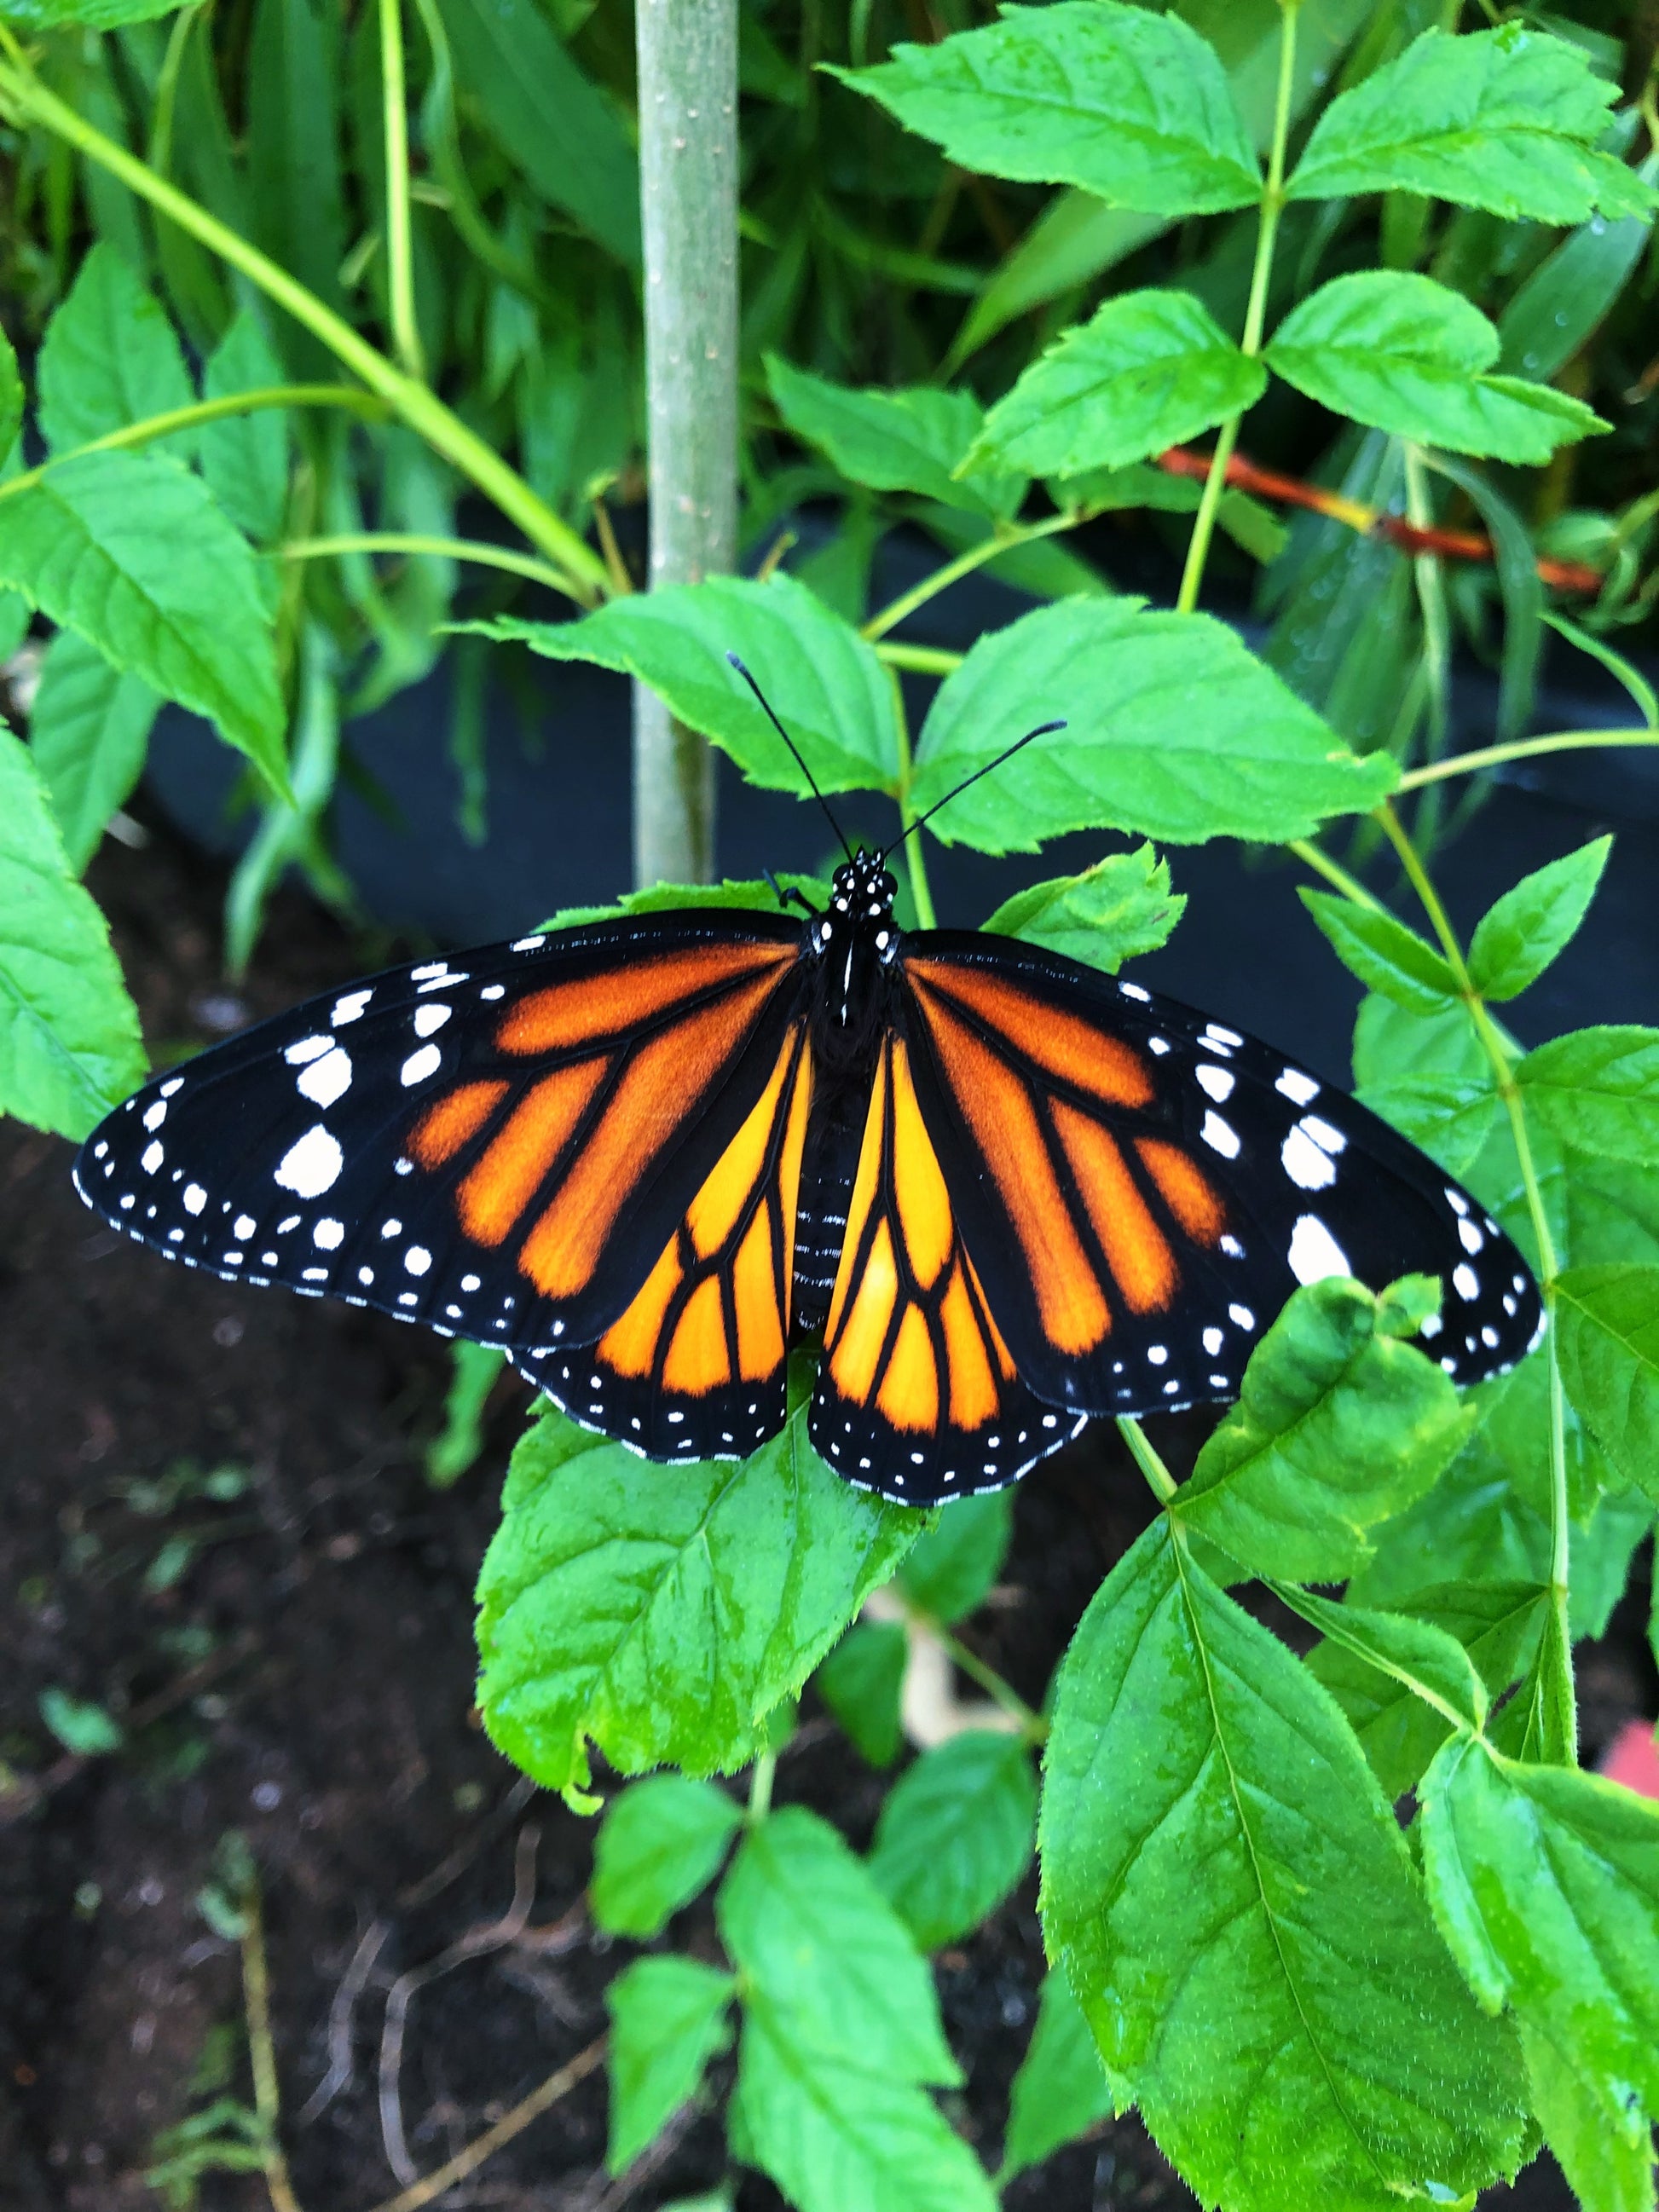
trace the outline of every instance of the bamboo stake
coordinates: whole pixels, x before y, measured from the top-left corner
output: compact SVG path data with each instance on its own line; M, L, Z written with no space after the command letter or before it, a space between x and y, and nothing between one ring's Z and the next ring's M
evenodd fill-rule
M693 582L733 568L736 554L738 270L737 0L639 0L636 7L650 492L650 588ZM636 882L708 880L715 860L714 756L698 736L674 721L659 696L636 683L634 721L634 860Z

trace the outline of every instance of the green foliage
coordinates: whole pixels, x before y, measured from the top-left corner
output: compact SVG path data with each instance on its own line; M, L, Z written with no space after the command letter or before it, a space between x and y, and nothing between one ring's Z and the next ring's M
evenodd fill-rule
M981 926L988 931L1018 937L1114 974L1124 961L1158 949L1174 933L1188 902L1172 890L1169 866L1147 844L1131 852L1109 854L1079 875L1042 882L1006 900Z
M1040 1995L1038 2017L1028 2050L1011 2087L1009 2119L999 2182L1003 2185L1113 2113L1113 2100L1086 2021L1062 1970L1054 1969L1045 1978Z
M944 842L968 842L981 851L1030 850L1073 828L1110 826L1182 843L1222 835L1276 840L1310 834L1324 817L1371 806L1391 787L1395 771L1388 760L1358 761L1240 644L1234 634L1209 617L1148 611L1134 599L1068 599L981 638L939 690L920 737L912 805L924 810L1027 729L1045 720L1066 718L1066 729L1030 749L1018 783L985 780L946 806L932 826Z
M913 1603L933 1620L948 1626L972 1612L983 1601L1001 1571L1012 1534L1012 1496L1006 1490L953 1501L939 1510L934 1525L920 1537L899 1568L899 1583Z
M52 451L64 453L143 418L188 406L195 397L177 338L161 307L114 246L99 242L88 252L70 293L47 327L38 365L38 417L40 428Z
M1008 9L1000 23L927 46L896 46L890 63L848 76L848 82L879 101L908 128L938 142L954 162L1006 177L1079 185L1117 207L1169 216L1210 213L1253 204L1260 191L1260 169L1213 50L1176 15L1157 16L1111 0L1059 0L1059 5Z
M983 427L983 413L970 392L926 387L888 392L848 390L769 356L766 364L769 387L784 422L802 440L821 450L849 481L878 490L910 492L980 514L1006 519L1018 507L1026 488L1026 477L996 467L975 468L968 458Z
M1516 1073L1529 1113L1534 1113L1544 1128L1564 1142L1595 1157L1649 1168L1659 1167L1659 1030L1625 1025L1584 1029L1553 1040L1523 1058Z
M611 2092L607 2165L612 2174L621 2173L696 2091L709 2062L726 2041L726 2018L735 1984L730 1975L685 1957L664 1956L637 1959L610 1984L605 1996L612 2022L609 2067Z
M1474 2005L1437 1936L1396 1823L1346 1723L1297 1660L1210 1581L1163 1522L1150 1528L1102 1585L1069 1650L1047 1753L1041 1832L1044 1938L1089 2018L1116 2101L1137 2101L1158 2141L1202 2197L1249 2211L1315 2200L1382 2210L1406 2191L1454 2198L1516 2161L1524 2134L1513 2039Z
M709 1782L673 1774L650 1777L627 1788L609 1807L596 1838L591 1901L595 1921L609 1933L649 1940L660 1934L672 1915L700 1893L718 1872L742 1816L732 1799Z
M526 1434L514 1454L499 1529L479 1577L480 1705L494 1741L546 1786L579 1794L588 1786L587 1740L624 1773L669 1760L694 1775L734 1770L751 1759L766 1712L800 1686L875 1583L887 1577L913 1539L922 1516L854 1492L822 1464L806 1441L802 1408L776 1439L734 1470L718 1462L660 1468L549 1412Z
M1482 996L1503 1000L1516 995L1543 974L1577 932L1593 898L1612 847L1612 838L1604 836L1536 871L1496 902L1478 925L1470 945L1468 963L1471 981Z
M902 1623L892 1621L860 1621L854 1625L823 1661L814 1679L821 1696L858 1751L872 1765L882 1769L894 1764L902 1745L901 1698L908 1657L908 1636Z
M30 722L31 749L35 769L46 789L72 870L82 873L96 849L110 817L128 797L143 770L150 730L161 702L142 678L116 670L75 630L58 632L44 656Z
M1089 323L1066 332L990 413L969 459L984 457L1045 477L1070 477L1091 469L1113 468L1160 452L1248 408L1260 397L1267 380L1259 363L1243 355L1198 299L1184 292L1147 289L1108 301Z
M1181 1524L1206 1536L1250 1571L1299 1582L1334 1582L1355 1571L1370 1555L1369 1530L1425 1493L1454 1455L1470 1425L1454 1388L1437 1364L1401 1339L1415 1331L1424 1312L1398 1297L1421 1279L1412 1279L1379 1298L1357 1283L1336 1277L1298 1289L1249 1360L1240 1400L1207 1440L1177 1504Z
M1411 272L1376 270L1335 278L1291 312L1267 349L1269 366L1304 392L1334 411L1418 442L1518 463L1543 463L1561 445L1610 427L1583 403L1544 385L1491 372L1502 350L1498 333L1476 307L1443 284Z
M1563 1380L1574 1405L1621 1474L1659 1500L1659 1457L1653 1448L1659 1431L1659 1267L1614 1264L1570 1269L1557 1280L1555 1310Z
M1428 1014L1440 1012L1457 994L1456 981L1445 957L1382 908L1359 905L1304 887L1298 895L1345 965L1375 991L1415 1013Z
M963 1732L924 1753L905 1771L884 1803L869 1860L870 1873L921 1949L931 1951L968 1934L1008 1896L1024 1876L1031 1857L1037 1795L1029 1749L1018 1735L975 1730Z
M141 1083L147 1071L136 1012L125 991L101 913L74 878L43 785L27 750L11 734L0 730L0 1107L40 1126L78 1139L118 1099Z
M483 1417L487 1399L503 1370L504 1357L499 1348L458 1339L453 1346L451 1377L445 1399L442 1426L426 1448L425 1462L426 1477L434 1488L448 1488L476 1462L484 1446Z
M40 1707L42 1720L67 1752L82 1756L92 1756L119 1751L125 1740L123 1730L106 1708L95 1702L78 1698L59 1687L51 1686L40 1692Z

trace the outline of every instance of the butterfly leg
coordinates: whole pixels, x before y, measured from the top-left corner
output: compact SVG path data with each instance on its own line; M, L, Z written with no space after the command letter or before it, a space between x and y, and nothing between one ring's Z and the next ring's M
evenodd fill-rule
M778 900L781 908L786 908L793 903L809 917L815 915L816 910L798 886L792 886L786 890L780 885L772 870L769 867L763 867L762 872L764 879Z

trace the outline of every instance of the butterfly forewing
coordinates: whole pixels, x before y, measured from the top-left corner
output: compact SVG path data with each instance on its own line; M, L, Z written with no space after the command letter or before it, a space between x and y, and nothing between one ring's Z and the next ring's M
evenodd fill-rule
M1176 1003L1012 942L967 933L933 933L906 941L904 1016L918 1097L991 1310L1022 1376L1046 1401L1091 1413L1137 1413L1235 1395L1253 1344L1300 1283L1353 1274L1375 1288L1413 1270L1443 1277L1443 1317L1425 1332L1449 1375L1467 1382L1507 1367L1534 1342L1541 1316L1536 1289L1512 1243L1467 1194L1373 1115L1277 1054Z
M629 1306L696 1191L757 1105L797 1017L799 927L775 917L657 916L506 945L389 971L263 1024L147 1087L94 1132L76 1164L82 1194L123 1228L169 1255L227 1277L341 1296L509 1348L598 1337Z
M988 1308L983 1289L963 1246L950 1190L918 1104L905 1038L890 1035L882 1045L848 1207L846 1233L828 1316L810 1426L814 1446L847 1479L903 1501L924 1504L1011 1482L1082 1425L1079 1418L1038 1401L1025 1385Z
M786 1369L801 1165L812 1094L812 1067L804 1019L788 1027L761 1096L676 1224L634 1300L597 1342L577 1348L554 1343L514 1352L514 1365L573 1417L659 1459L744 1455L781 1428L786 1416Z

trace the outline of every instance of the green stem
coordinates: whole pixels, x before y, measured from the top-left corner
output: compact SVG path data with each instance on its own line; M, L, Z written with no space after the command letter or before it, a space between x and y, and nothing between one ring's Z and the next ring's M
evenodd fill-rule
M1404 792L1449 777L1474 773L1513 761L1576 750L1659 745L1659 732L1650 728L1612 731L1588 730L1562 732L1505 743L1433 762L1402 775L1398 788Z
M28 71L15 39L0 26L0 46L14 65L0 68L0 101L15 122L38 124L102 168L249 279L313 335L437 453L477 487L543 551L576 578L583 605L606 596L608 583L603 563L577 533L539 499L522 479L426 386L401 371L277 264L106 136L94 129Z
M1029 525L999 528L877 612L863 626L862 635L874 642L952 583L1002 554L1030 542L1073 528L1084 517L1080 510L1068 512Z
M571 580L553 566L483 542L404 533L362 532L293 539L276 549L283 558L295 561L361 554L379 554L444 557L498 569L539 582L574 600L580 596Z
M769 1814L777 1759L776 1753L769 1749L759 1753L754 1761L751 1771L749 1800L744 1823L751 1826L759 1825Z
M947 650L894 642L883 642L878 646L878 655L884 664L896 670L942 676L950 674L961 665L964 655Z
M1385 802L1376 816L1395 848L1451 968L1488 1061L1510 1124L1540 1263L1541 1285L1547 1307L1553 1307L1559 1260L1530 1144L1522 1097L1508 1048L1471 977L1460 945L1440 898L1392 806ZM1568 1622L1570 1527L1565 1457L1565 1410L1553 1328L1545 1340L1550 1384L1551 1558L1550 1587L1557 1644L1568 1674L1566 1680L1552 1686L1564 1738L1576 1760L1576 1715L1571 1686L1571 1638Z
M1381 908L1382 903L1358 880L1309 839L1288 840L1287 848L1354 903L1376 909Z
M1022 1735L1030 1741L1040 1743L1047 1740L1048 1724L1040 1713L1031 1707L994 1668L977 1656L951 1632L930 1618L927 1624L953 1662L992 1698L998 1706L1018 1723Z
M1241 349L1247 356L1255 357L1261 350L1276 235L1283 210L1285 167L1294 85L1297 20L1301 0L1282 0L1277 92L1267 174L1261 198L1257 240ZM1176 603L1176 611L1192 612L1197 605L1226 477L1243 415L1234 415L1221 425L1194 524Z
M266 387L198 402L126 425L0 483L0 501L31 489L53 471L70 462L102 452L138 447L168 435L232 416L276 408L340 407L370 420L384 419L387 408L373 396L343 386L303 384Z
M414 300L406 82L401 0L379 0L388 240L388 295L394 347L398 362L410 377L424 382L425 370Z
M1176 1498L1177 1484L1135 1419L1119 1415L1115 1419L1118 1430L1162 1506L1166 1506Z
M1422 663L1426 690L1428 718L1427 750L1431 763L1445 756L1449 742L1451 640L1442 562L1436 554L1425 550L1413 556L1413 576L1423 626L1424 645ZM1435 522L1426 468L1420 448L1407 441L1403 453L1407 518L1416 529L1429 530ZM1415 817L1414 830L1431 848L1438 813L1439 793L1435 792Z

